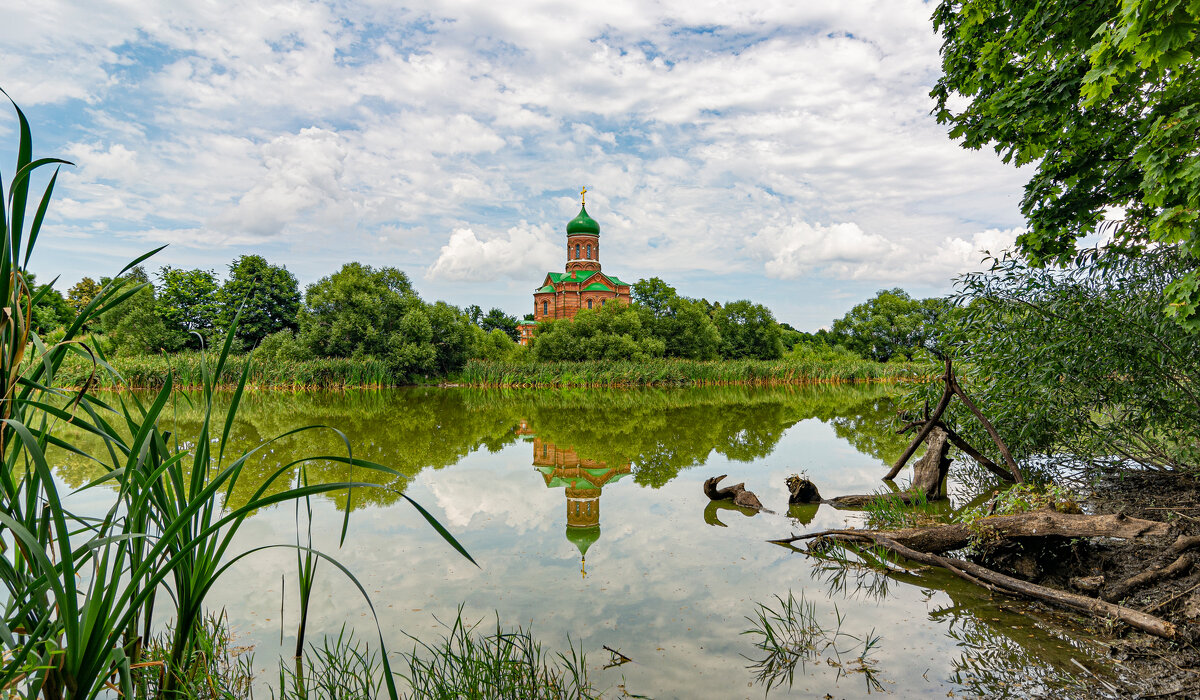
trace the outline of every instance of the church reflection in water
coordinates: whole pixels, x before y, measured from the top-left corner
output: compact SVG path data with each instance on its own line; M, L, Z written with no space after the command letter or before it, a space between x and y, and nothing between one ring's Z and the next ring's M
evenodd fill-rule
M548 489L563 488L567 503L566 538L579 549L581 557L581 575L586 577L586 552L600 538L600 498L604 487L617 481L631 473L631 461L611 467L605 462L581 458L572 447L561 447L538 436L526 419L518 425L517 435L533 439L533 466L542 476Z

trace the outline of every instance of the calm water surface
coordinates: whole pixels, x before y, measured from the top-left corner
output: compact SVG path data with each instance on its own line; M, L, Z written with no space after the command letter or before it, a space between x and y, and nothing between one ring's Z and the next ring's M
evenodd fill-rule
M320 424L339 427L353 443L355 456L392 466L408 476L353 495L350 534L344 547L336 546L346 495L315 503L314 542L353 570L372 598L390 648L411 649L411 636L433 641L462 604L467 619L525 625L551 650L565 650L568 637L586 651L595 682L615 697L624 692L659 698L758 698L766 692L750 661L763 655L745 633L758 605L791 593L815 604L817 622L853 635L878 634L871 674L826 653L797 668L792 685L772 688L770 695L857 697L883 693L901 697L1016 696L1071 684L1075 659L1101 671L1085 642L1064 639L1060 628L933 570L886 580L856 569L841 575L806 555L766 542L769 538L862 522L859 514L823 506L788 510L784 480L804 469L826 496L879 490L880 477L905 444L885 424L892 411L889 389L878 384L829 387L528 391L416 389L338 393L261 393L246 397L233 439L238 452L297 426ZM266 550L231 570L213 591L209 606L227 609L240 642L255 644L260 678L276 678L277 658L293 649L297 612L294 551ZM329 565L318 571L309 640L349 625L365 640L376 635L370 612L354 585ZM284 505L254 514L239 534L241 547L296 542L296 509ZM281 441L251 468L262 475L298 455L345 453L335 433L321 429ZM774 513L747 514L710 503L700 489L704 478L727 473L726 484L744 481ZM449 528L479 563L478 568L458 555L398 495L401 491L421 503ZM58 472L66 483L79 487L97 474L84 464L61 457ZM180 435L195 434L196 415L181 403L173 419ZM346 467L327 463L313 466L313 478L346 479ZM609 670L607 644L634 660ZM244 476L235 500L257 485ZM365 471L353 478L381 481Z

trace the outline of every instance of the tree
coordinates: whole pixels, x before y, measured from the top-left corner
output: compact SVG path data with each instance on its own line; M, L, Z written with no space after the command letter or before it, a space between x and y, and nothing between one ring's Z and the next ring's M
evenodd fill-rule
M1197 43L1200 7L1196 2L1078 2L1022 0L1000 3L985 0L943 0L932 17L943 38L943 74L931 94L937 101L936 115L968 149L992 145L1007 163L1035 165L1021 205L1030 229L1017 240L1022 252L1036 264L1069 264L1075 254L1075 241L1105 229L1124 250L1138 251L1151 242L1180 244L1182 254L1200 261L1200 48ZM1166 311L1191 329L1200 329L1200 270L1181 274L1167 290ZM1123 218L1106 224L1105 216L1115 210Z
M1192 259L1176 247L1163 247L1132 258L1111 250L1092 254L1064 270L1035 269L1013 255L998 259L989 271L970 274L960 280L957 302L963 307L955 323L954 354L966 361L957 363L960 382L995 425L1018 460L1035 455L1070 454L1082 462L1128 460L1148 467L1200 471L1200 443L1195 438L1200 419L1200 398L1194 389L1200 382L1200 347L1192 333L1161 313L1168 287L1180 276L1196 270ZM959 407L949 413L951 426L976 446L990 443L969 413Z
M161 285L157 292L156 311L163 320L168 331L178 336L175 346L198 347L210 339L220 312L218 296L219 286L212 271L197 269L188 270L163 266L158 274ZM199 333L203 339L195 337L194 333Z
M359 263L347 263L337 272L309 286L306 292L306 307L300 317L300 338L317 356L338 357L387 356L389 352L390 334L399 328L400 321L408 312L423 305L413 291L407 275L393 268L376 269Z
M831 334L835 341L863 357L885 363L897 355L911 360L921 349L937 349L943 320L950 309L950 304L944 300L936 298L920 300L914 299L899 287L889 290L880 290L872 299L857 305L842 318L832 323Z
M267 336L282 330L295 330L298 326L301 298L296 277L284 267L269 264L263 257L256 255L245 255L234 260L229 267L229 275L220 290L221 326L227 328L240 308L241 314L236 337L247 346L255 347Z
M713 319L721 339L721 355L729 359L777 359L783 356L783 347L780 328L770 311L765 306L744 300L725 303L725 306L714 305Z
M177 350L178 336L169 332L157 310L155 290L143 268L138 265L123 277L115 280L101 278L101 287L107 287L110 283L121 284L120 294L136 285L145 285L129 298L104 312L100 318L100 327L108 338L112 351L119 354L132 354L136 355Z
M462 310L442 302L427 305L415 293L407 276L394 268L374 268L357 263L349 263L336 273L308 287L306 296L307 306L300 315L300 342L315 355L326 357L371 357L387 361L397 379L448 374L461 369L471 352L473 337L469 320Z
M542 324L534 338L533 356L540 361L633 360L638 361L663 356L666 345L659 339L652 336L643 325L638 311L631 306L622 304L606 304L595 310L584 309L579 311L573 319L561 319Z
M668 356L702 360L709 360L719 358L721 347L721 337L706 308L701 303L678 295L675 289L657 277L646 280L640 280L631 287L631 295L642 316L643 324L653 336L663 341Z
M37 285L34 273L25 273L25 280L31 294L31 299L36 301L32 307L33 317L32 329L39 334L45 334L57 328L63 327L74 318L75 312L60 293L50 285Z
M518 324L516 318L506 314L498 308L491 308L488 313L477 320L471 320L485 331L490 332L496 330L500 330L510 337L514 342L519 340ZM469 314L473 310L478 310L478 306L468 307Z
M100 293L103 288L102 286L89 277L84 277L68 290L67 299L67 303L77 312L84 308L94 297Z

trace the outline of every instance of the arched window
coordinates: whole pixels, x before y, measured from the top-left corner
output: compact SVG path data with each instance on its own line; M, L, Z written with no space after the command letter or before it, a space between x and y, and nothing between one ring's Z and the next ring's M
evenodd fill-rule
M548 302L543 300L542 305L542 314L545 315L548 313Z
M591 299L587 300L587 308L592 310L593 306L593 301L594 300Z
M575 259L579 259L580 257L580 244L577 243L575 246Z
M588 243L587 248L587 259L592 259L592 245Z

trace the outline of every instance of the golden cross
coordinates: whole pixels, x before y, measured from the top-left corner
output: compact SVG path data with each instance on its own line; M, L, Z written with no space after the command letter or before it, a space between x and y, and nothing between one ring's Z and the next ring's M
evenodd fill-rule
M581 204L585 204L586 202L586 194L587 190L585 185L581 191Z

